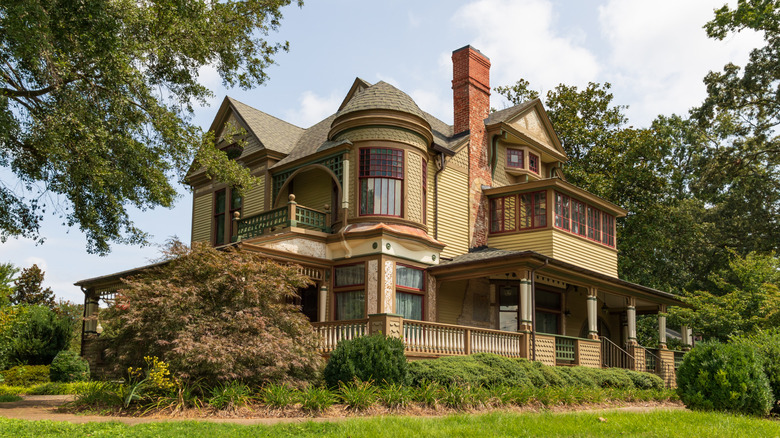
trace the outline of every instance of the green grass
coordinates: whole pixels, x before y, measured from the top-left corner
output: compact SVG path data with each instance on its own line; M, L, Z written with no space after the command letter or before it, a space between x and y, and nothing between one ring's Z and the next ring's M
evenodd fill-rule
M128 426L117 423L98 423L76 424L46 421L34 422L19 420L0 419L0 436L27 437L69 436L140 437L210 437L215 436L256 437L400 437L421 436L444 437L469 437L473 436L510 437L538 436L553 437L625 436L654 437L735 437L752 436L771 437L780 436L780 421L725 414L683 411L656 411L647 413L607 412L595 413L535 414L493 413L481 415L462 414L436 418L394 417L354 418L338 422L320 423L310 422L269 426L244 426L220 423L196 422L178 422L150 423ZM605 417L606 422L599 421L599 417Z
M21 401L22 397L12 394L2 394L4 395L0 395L0 403L6 402L10 402Z

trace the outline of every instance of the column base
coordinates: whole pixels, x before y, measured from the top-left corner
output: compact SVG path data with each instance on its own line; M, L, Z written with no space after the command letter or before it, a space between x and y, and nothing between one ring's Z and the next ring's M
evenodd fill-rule
M589 339L595 340L599 340L600 338L598 334L593 333L589 333L587 337Z

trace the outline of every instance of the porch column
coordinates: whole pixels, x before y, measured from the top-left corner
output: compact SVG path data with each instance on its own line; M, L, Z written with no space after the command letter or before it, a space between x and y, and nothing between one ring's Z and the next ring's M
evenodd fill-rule
M350 177L350 165L349 154L345 152L342 164L343 167L342 172L342 198L341 203L342 209L346 211L349 207ZM346 213L343 217L343 225L346 225Z
M636 334L636 299L633 297L627 297L626 300L627 307L626 311L627 321L627 330L628 344L633 345L637 345Z
M519 331L532 331L532 314L533 310L531 307L531 282L525 274L524 277L520 281L520 296L519 300L520 314L520 322Z
M683 349L687 351L691 348L693 344L692 333L691 327L686 326L682 326L681 330Z
M588 330L588 338L596 340L599 339L598 333L597 312L597 288L593 287L588 287L587 306Z
M660 305L659 308L658 320L659 332L659 349L667 349L666 326L666 305Z
M327 309L327 301L328 289L326 283L322 282L319 289L318 304L318 321L322 322L326 321Z

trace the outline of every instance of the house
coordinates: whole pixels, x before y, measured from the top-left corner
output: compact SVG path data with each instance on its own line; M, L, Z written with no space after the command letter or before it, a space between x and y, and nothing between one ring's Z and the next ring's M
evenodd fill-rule
M489 59L470 45L452 52L454 125L448 125L420 109L411 97L387 83L356 79L335 114L304 130L227 96L222 103L210 129L216 133L217 146L251 170L261 183L240 194L196 169L187 176L193 190L192 241L220 246L236 245L278 261L296 263L315 285L300 291L300 307L322 337L321 352L326 355L341 340L376 332L404 337L409 358L489 352L533 359L552 365L614 366L654 371L671 380L681 354L665 349L665 311L668 306L683 305L675 295L618 279L615 221L627 213L624 209L567 182L563 167L568 158L539 99L490 114ZM111 297L125 272L76 283L84 288L87 317L97 312L99 300ZM658 314L661 349L648 350L636 343L636 315ZM83 354L88 357L97 322L86 320ZM691 345L691 330L683 328L683 343Z

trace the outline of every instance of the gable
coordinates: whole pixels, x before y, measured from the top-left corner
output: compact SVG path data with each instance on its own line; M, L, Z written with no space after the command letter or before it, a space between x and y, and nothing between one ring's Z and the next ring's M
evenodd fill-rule
M553 141L543 124L537 109L534 109L522 115L518 118L510 122L509 124L520 132L535 140L542 145L554 150L555 148Z

